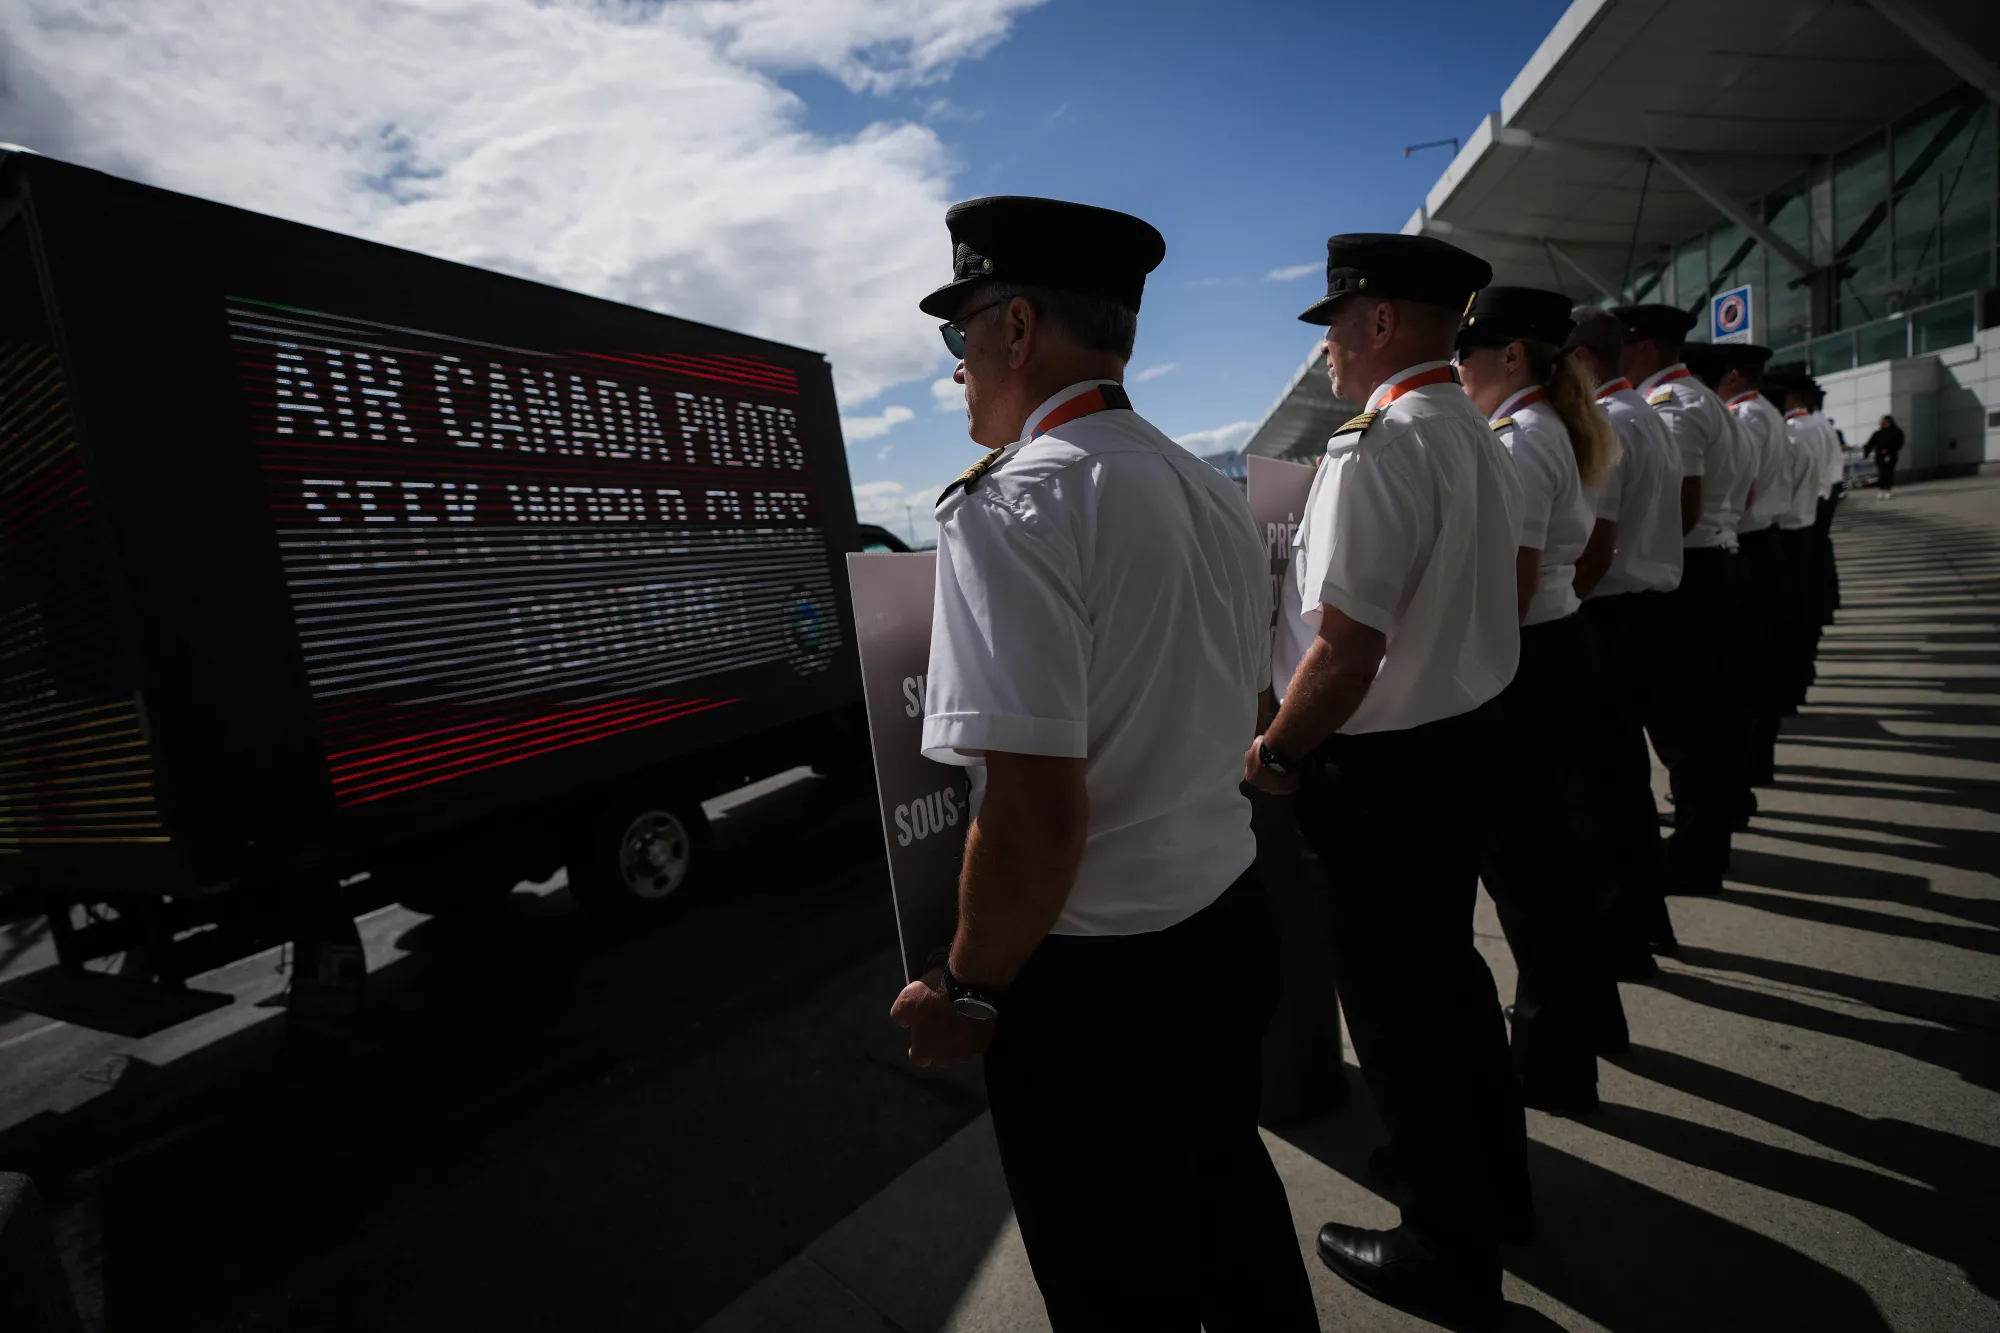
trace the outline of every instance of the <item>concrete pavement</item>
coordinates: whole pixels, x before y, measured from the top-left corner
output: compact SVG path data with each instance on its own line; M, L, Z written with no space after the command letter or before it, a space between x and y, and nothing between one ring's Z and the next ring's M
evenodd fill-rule
M1847 502L1836 529L1846 599L1806 711L1786 724L1776 785L1738 849L1724 895L1672 901L1683 950L1655 982L1623 989L1635 1046L1628 1058L1602 1068L1603 1111L1582 1122L1529 1113L1542 1240L1507 1254L1510 1327L1672 1333L1688 1330L1892 1330L1933 1333L2000 1328L2000 868L2000 478L1907 486L1886 503L1865 492ZM1037 1330L1048 1326L1013 1223L984 1115L713 1317L708 1333ZM1310 1256L1313 1233L1329 1218L1390 1226L1395 1210L1359 1182L1380 1128L1362 1096L1342 1115L1265 1136L1286 1183L1326 1329L1374 1331L1423 1327L1340 1284ZM1514 965L1483 895L1477 930L1503 993L1511 989Z

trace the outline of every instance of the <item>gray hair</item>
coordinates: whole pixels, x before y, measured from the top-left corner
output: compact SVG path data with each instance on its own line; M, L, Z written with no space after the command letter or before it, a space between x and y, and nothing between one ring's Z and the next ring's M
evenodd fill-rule
M1581 348L1589 351L1605 374L1615 375L1619 369L1624 340L1621 322L1607 310L1598 306L1583 305L1572 309L1573 329L1567 340L1567 349Z
M988 298L998 304L1019 297L1027 300L1039 318L1091 351L1108 353L1129 362L1135 347L1138 313L1108 298L1073 290L996 282L988 291Z

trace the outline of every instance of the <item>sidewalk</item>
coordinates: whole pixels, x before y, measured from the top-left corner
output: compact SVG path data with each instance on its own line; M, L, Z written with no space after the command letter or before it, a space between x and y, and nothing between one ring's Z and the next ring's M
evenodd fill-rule
M1623 988L1635 1045L1628 1059L1603 1067L1604 1110L1585 1122L1528 1113L1543 1236L1535 1247L1508 1252L1509 1328L1646 1333L1721 1330L2000 1331L2000 757L2000 477L1909 486L1885 503L1864 492L1845 505L1836 528L1846 603L1822 650L1817 688L1779 747L1779 781L1739 849L1723 896L1672 901L1683 950L1656 982ZM1048 1327L1012 1221L988 1123L983 1116L712 1319L708 1333L1040 1330ZM1325 1219L1390 1226L1395 1211L1358 1182L1380 1130L1362 1096L1342 1115L1266 1137L1289 1192L1325 1328L1363 1332L1425 1327L1352 1291L1311 1258L1312 1237ZM1514 966L1483 896L1477 930L1504 995Z

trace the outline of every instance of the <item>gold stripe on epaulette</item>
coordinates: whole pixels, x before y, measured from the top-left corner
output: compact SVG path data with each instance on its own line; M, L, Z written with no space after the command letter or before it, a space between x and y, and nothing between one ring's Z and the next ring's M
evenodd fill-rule
M970 492L988 469L997 462L1005 451L1004 447L994 449L963 472L940 493L936 504L941 505L956 490L961 487Z
M1512 426L1515 424L1515 419L1509 415L1492 422L1490 427L1493 431L1497 432Z
M1670 387L1662 387L1649 396L1646 401L1651 405L1656 407L1665 405L1673 400L1673 394Z
M1369 410L1353 417L1333 432L1334 438L1347 434L1364 432L1377 418L1380 414L1379 410Z

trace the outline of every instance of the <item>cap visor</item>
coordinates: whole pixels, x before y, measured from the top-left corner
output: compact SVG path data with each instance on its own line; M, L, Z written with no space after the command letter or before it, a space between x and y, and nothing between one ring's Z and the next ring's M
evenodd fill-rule
M950 320L956 316L963 302L965 293L977 284L991 280L983 276L975 276L956 280L938 288L919 302L919 309L924 313L941 320Z
M1330 325L1334 316L1334 311L1338 304L1354 293L1345 293L1326 297L1315 303L1297 317L1302 322L1319 326Z

